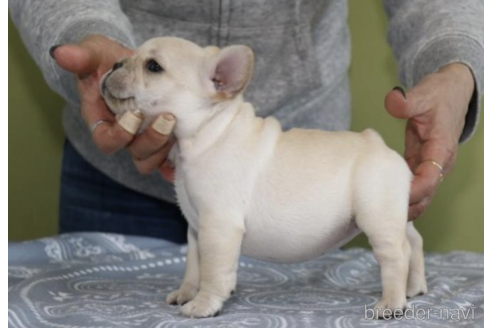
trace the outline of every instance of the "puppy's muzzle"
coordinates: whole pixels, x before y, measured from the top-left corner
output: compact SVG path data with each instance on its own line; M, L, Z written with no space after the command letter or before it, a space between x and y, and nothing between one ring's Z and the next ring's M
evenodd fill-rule
M115 63L112 69L112 73L113 72L117 70L123 66L125 64L121 61L116 63Z
M112 69L104 78L101 85L101 90L104 95L107 90L107 87L106 82L110 75L114 72L122 67L123 67L124 63L125 62L121 61L114 64Z

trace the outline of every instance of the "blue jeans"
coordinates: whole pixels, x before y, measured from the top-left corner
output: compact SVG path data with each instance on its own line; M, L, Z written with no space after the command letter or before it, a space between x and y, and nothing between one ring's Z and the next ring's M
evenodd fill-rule
M83 158L67 140L64 146L62 169L60 203L60 221L59 225L60 233L83 231L92 231L107 232L154 237L168 240L177 243L186 243L187 223L178 206L174 204L134 191L117 183L96 169Z

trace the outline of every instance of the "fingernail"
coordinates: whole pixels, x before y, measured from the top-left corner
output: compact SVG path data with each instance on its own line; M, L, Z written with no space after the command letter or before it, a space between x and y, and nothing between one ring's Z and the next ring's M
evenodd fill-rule
M124 129L128 132L133 135L138 131L143 120L143 115L140 114L142 113L137 113L130 111L126 111L122 116L117 119L118 124Z
M55 59L54 53L57 48L61 46L60 43L59 45L55 45L53 46L49 49L49 53L51 57L51 58Z
M165 115L158 116L158 118L153 122L152 127L155 130L159 133L163 135L167 135L171 134L176 122L174 117L170 114L163 114Z
M139 118L143 120L144 118L144 117L143 113L139 110L131 110L130 112L132 113Z
M161 116L163 117L167 120L169 121L173 121L173 122L175 121L175 117L171 114L169 113L165 113Z
M402 94L405 99L406 99L406 94L403 88L399 86L395 86L393 89L393 90L397 90L398 91Z

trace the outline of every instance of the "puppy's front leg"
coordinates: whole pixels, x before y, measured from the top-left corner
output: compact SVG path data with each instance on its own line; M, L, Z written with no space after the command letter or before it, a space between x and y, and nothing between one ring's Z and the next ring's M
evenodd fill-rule
M216 315L221 309L223 304L230 296L234 290L236 285L238 264L241 246L244 233L244 223L242 217L233 215L227 215L223 212L222 214L215 214L205 215L200 217L200 225L198 233L198 243L200 258L200 290L196 297L191 301L185 304L181 310L182 314L191 317L207 317Z
M197 233L189 226L187 235L188 245L187 254L186 269L184 279L180 289L169 294L166 299L166 304L177 304L181 305L192 300L198 292L199 286L199 256L197 240Z

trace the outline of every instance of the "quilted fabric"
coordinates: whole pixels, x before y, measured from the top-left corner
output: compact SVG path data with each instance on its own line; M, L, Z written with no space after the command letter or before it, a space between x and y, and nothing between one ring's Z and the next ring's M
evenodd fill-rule
M375 320L365 318L372 314L364 310L373 306L380 297L381 289L378 265L371 251L360 249L337 251L312 261L291 265L272 264L241 257L236 294L227 302L217 318L192 319L181 316L178 307L165 304L165 295L179 287L184 272L185 260L185 248L162 240L100 233L78 233L19 243L9 243L9 327L36 328L50 327L65 328L127 328L140 327L163 328L194 327L258 327L262 328L299 327L411 327L483 327L484 309L484 287L483 254L464 252L454 252L446 254L426 254L426 271L430 293L410 299L409 305L416 313L406 312L407 319ZM417 310L421 315L417 320Z

